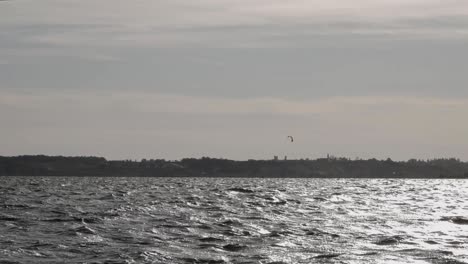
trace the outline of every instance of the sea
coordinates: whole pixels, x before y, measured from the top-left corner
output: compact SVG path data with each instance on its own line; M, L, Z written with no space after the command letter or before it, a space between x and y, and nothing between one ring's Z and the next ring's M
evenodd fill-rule
M468 180L382 179L311 179L279 178L263 179L229 178L43 177L0 177L0 263L220 263L250 263L273 264L296 263L418 263L451 264L468 263Z

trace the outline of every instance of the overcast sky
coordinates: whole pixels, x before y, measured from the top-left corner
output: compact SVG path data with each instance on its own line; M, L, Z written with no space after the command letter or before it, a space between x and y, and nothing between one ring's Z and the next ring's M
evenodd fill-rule
M338 156L403 160L413 158L458 157L468 161L468 1L462 0L135 0L9 0L0 3L0 155L40 154L55 155L95 155L113 159L165 158L170 159L207 156L235 159L264 158L287 155L291 158L318 158L330 154ZM288 143L287 135L295 136L295 143Z

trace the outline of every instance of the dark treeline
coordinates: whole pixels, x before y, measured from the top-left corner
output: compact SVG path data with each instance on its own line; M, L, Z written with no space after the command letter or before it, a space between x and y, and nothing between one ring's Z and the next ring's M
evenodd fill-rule
M463 162L457 159L410 160L406 161L378 160L374 159L364 160L352 160L345 158L325 158L313 160L259 160L237 161L204 157L199 159L189 158L176 161L169 161L161 159L144 159L140 161L124 160L107 160L101 157L71 157L38 155L34 156L0 157L0 176L140 176L163 177L286 177L343 178L468 178L468 162Z

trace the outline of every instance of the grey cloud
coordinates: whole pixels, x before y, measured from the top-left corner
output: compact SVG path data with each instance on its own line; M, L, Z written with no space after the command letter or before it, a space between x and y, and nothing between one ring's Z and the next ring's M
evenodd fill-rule
M274 142L286 134L293 133L306 141L297 154L304 156L332 151L336 154L366 156L388 155L403 158L414 152L419 157L435 153L464 153L466 128L461 120L466 116L466 108L436 105L432 108L417 101L396 105L379 100L357 110L347 103L348 111L332 116L327 113L283 114L273 111L281 106L281 99L301 101L299 109L307 108L315 100L325 100L330 97L378 96L393 100L397 97L440 98L468 97L468 60L466 2L395 0L339 2L312 0L308 1L204 0L195 2L186 0L154 1L98 1L84 0L78 1L45 0L41 1L12 1L0 9L0 90L45 97L34 109L16 107L11 104L0 105L0 118L2 129L1 151L9 155L30 153L63 154L91 154L119 158L152 156L156 150L162 156L176 158L201 154L242 158L249 154L259 157L270 157L268 153L281 153L281 148ZM97 109L88 103L95 98L90 92L104 93L110 97L125 91L130 94L169 94L173 96L216 97L218 103L227 100L256 100L267 96L275 102L262 113L229 113L228 104L222 109L190 107L179 100L172 101L174 108L185 109L182 113L133 109L140 101L126 101L108 105L108 97L98 97ZM67 92L86 101L52 101L53 95ZM242 146L248 136L252 138L245 150ZM344 6L361 6L362 10L339 7ZM241 104L240 109L251 110Z
M464 41L440 40L436 41L359 37L351 35L340 35L336 36L313 36L298 38L307 46L255 49L245 48L241 49L187 48L96 49L95 52L118 56L119 62L105 61L96 62L79 58L59 57L52 57L29 64L3 66L0 76L4 89L9 88L38 90L51 89L64 89L143 90L192 95L214 95L230 97L257 97L266 94L278 97L309 97L343 95L387 95L464 96L468 95L465 87L468 80L464 70L468 67L468 51ZM73 53L86 54L91 51L84 49L74 49Z

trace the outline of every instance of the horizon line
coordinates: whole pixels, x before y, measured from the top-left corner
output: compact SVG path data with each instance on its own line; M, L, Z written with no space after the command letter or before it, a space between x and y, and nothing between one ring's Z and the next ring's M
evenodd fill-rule
M290 159L285 156L282 158L279 156L275 155L270 159L262 158L264 159L257 159L251 158L243 160L237 159L232 159L220 157L212 157L208 156L196 157L185 157L177 159L155 158L149 158L133 159L129 158L117 159L110 159L106 157L102 156L90 155L57 155L35 154L22 154L20 155L14 155L10 156L6 155L0 155L0 158L8 158L31 157L52 157L75 158L102 158L108 161L124 161L139 162L155 160L162 160L168 162L179 162L185 159L213 159L235 161L243 162L244 161L314 161L323 159L334 160L361 161L367 161L374 160L381 161L406 162L414 160L419 161L426 162L436 160L455 160L464 163L468 163L468 160L462 160L457 157L445 157L421 158L412 158L405 160L395 160L390 157L381 159L377 158L358 158L360 157L353 158L341 156L328 155L323 157L313 158L304 157L298 158L294 158Z

